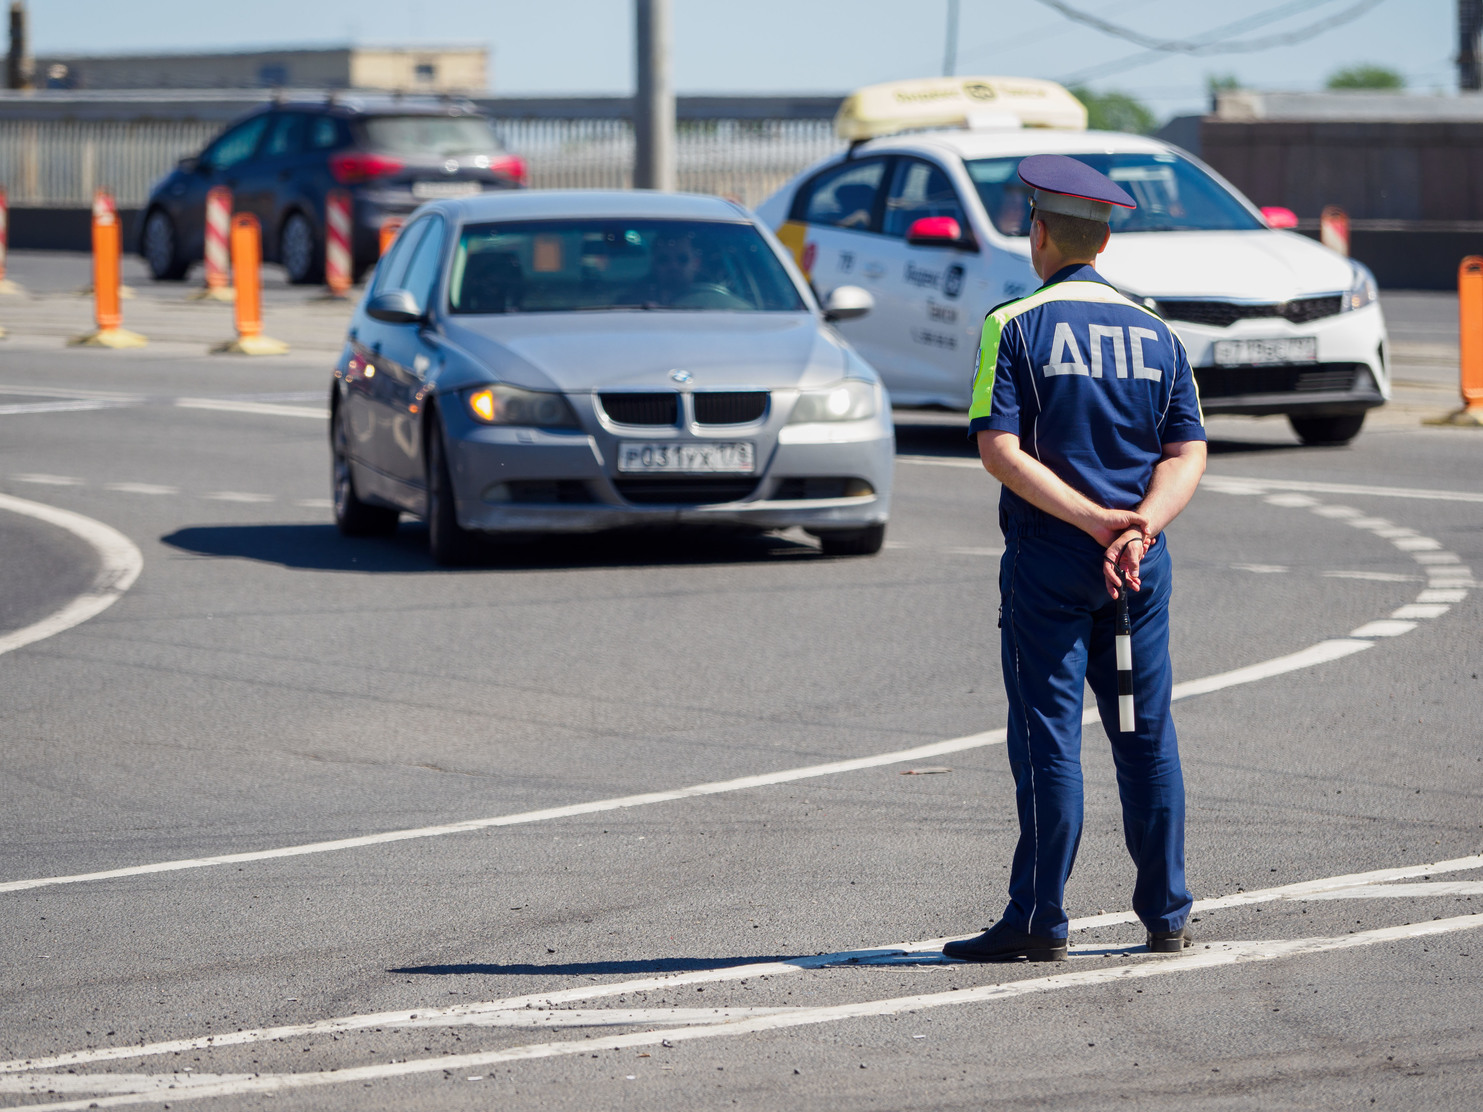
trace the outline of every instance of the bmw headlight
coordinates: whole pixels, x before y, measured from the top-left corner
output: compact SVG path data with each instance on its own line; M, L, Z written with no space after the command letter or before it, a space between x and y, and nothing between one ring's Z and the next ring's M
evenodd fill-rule
M805 391L800 394L789 420L789 424L856 420L872 417L877 413L875 384L867 381L847 379L821 389Z
M1362 264L1351 260L1354 275L1351 287L1344 297L1341 311L1349 311L1361 308L1377 300L1378 292L1376 281L1370 270Z
M580 428L575 413L564 396L558 393L528 390L506 385L491 385L471 391L466 397L469 412L480 423L495 425L514 425L547 428Z

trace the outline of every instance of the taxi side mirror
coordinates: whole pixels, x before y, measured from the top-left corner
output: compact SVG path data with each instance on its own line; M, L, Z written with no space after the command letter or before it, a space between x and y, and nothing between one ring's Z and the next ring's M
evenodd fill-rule
M823 307L824 319L830 323L863 317L874 308L874 299L870 292L858 286L845 285L835 288L826 298Z
M977 251L977 246L971 236L965 234L960 223L956 218L948 216L918 218L908 228L906 239L908 245L926 247L946 247Z

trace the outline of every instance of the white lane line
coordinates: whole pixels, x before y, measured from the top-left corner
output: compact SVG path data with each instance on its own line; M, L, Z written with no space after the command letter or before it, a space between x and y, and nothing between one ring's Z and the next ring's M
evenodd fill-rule
M31 484L61 486L84 486L84 480L80 478L38 473L24 473L10 476L12 480Z
M333 500L326 498L311 498L295 500L294 505L301 508L318 509L328 509L333 508Z
M1366 624L1352 631L1349 637L1362 639L1367 638L1394 637L1402 635L1416 628L1418 623L1412 621L1385 619L1380 619Z
M1422 577L1415 575L1383 572L1332 570L1322 572L1323 577L1384 582L1418 582Z
M183 1071L169 1074L30 1074L10 1077L0 1076L0 1092L44 1095L51 1093L156 1093L183 1089L194 1085L238 1082L252 1078L255 1074L204 1074Z
M24 628L0 635L0 655L52 636L92 618L113 604L135 582L143 566L142 553L126 536L103 523L73 512L0 493L0 509L42 521L70 532L91 546L98 554L100 567L90 587L54 613Z
M80 400L59 400L47 402L0 404L0 416L9 415L21 415L46 413L93 411L120 407L130 403L98 399Z
M893 752L672 789L512 814L264 850L161 862L86 873L0 882L0 893L52 886L347 850L386 843L463 833L489 828L534 823L762 787L924 759L1002 743L1007 732L1003 728ZM1173 686L1173 700L1180 700L1326 663L1372 647L1371 641L1345 639L1320 642L1296 653ZM1095 706L1084 711L1083 722L1091 725L1099 720Z
M1460 602L1466 599L1468 591L1462 588L1430 588L1422 590L1418 595L1416 603L1453 603Z
M194 1038L72 1051L50 1057L0 1061L0 1075L187 1052L196 1050L349 1032L374 1027L462 1025L481 1015L528 1009L549 1009L568 1003L689 986L797 973L902 952L940 951L947 937L858 950L632 979L480 1002L345 1016L297 1024L219 1033ZM1197 900L1193 911L1202 913L1223 908L1273 902L1306 900L1331 891L1362 888L1396 881L1483 869L1482 855L1347 874ZM1131 911L1076 918L1068 926L1074 932L1137 921Z
M202 497L211 500L238 503L266 503L274 501L275 496L267 494L246 492L224 491L206 493Z
M734 1007L702 1009L656 1008L542 1009L528 1008L485 1011L460 1015L436 1016L419 1013L418 1018L394 1025L405 1028L443 1028L451 1026L466 1026L561 1029L571 1027L708 1024L761 1015L780 1014L796 1010L796 1007Z
M322 406L309 407L229 399L193 398L180 398L175 400L174 405L181 408L272 416L306 418L327 421L329 414L328 409Z
M1436 565L1459 564L1461 559L1458 554L1447 551L1437 551L1413 554L1413 560L1423 565Z
M1418 619L1435 619L1450 610L1450 605L1442 603L1418 602L1401 606L1392 612L1391 619L1405 620Z
M1229 566L1234 570L1244 571L1255 574L1278 574L1290 572L1290 568L1286 566L1261 564L1234 563Z
M1483 503L1483 493L1430 489L1256 478L1246 478L1222 475L1212 476L1207 474L1202 480L1202 485L1209 484L1213 490L1227 485L1236 488L1232 493L1250 493L1253 488L1258 491L1291 491L1312 494L1341 495L1355 495L1402 498L1410 500L1431 500L1473 503Z
M179 487L138 482L117 482L105 484L105 489L114 492L161 496L178 495L180 491Z
M1438 897L1483 895L1483 882L1473 881L1459 881L1390 885L1370 885L1319 893L1308 896L1307 900L1366 899L1387 898L1434 898Z
M1311 512L1322 517L1338 520L1363 516L1362 512L1352 507L1332 504L1322 504L1311 507Z
M1423 536L1411 536L1409 537L1400 537L1392 539L1392 544L1397 548L1407 552L1411 552L1435 550L1439 550L1443 547L1440 542L1432 538Z
M1263 500L1266 504L1290 508L1307 508L1317 506L1317 500L1303 494L1278 494L1266 496Z
M793 1028L1019 998L1034 994L1186 973L1408 940L1483 927L1483 913L1414 924L1369 930L1343 936L1210 944L1187 954L981 986L838 1005L791 1009L786 1012L705 1025L672 1028L594 1039L564 1041L326 1071L270 1075L192 1086L171 1093L171 1100L287 1092L351 1082L366 1082L419 1074L475 1069L502 1063L587 1054L598 1051L721 1037L732 1037ZM58 1112L124 1106L158 1101L157 1094L130 1094L40 1105Z

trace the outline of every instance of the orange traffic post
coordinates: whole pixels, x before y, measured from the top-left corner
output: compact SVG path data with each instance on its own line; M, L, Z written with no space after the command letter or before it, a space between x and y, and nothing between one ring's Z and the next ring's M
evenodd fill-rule
M8 248L8 197L5 189L0 187L0 295L15 295L25 293L20 286L6 276L6 271Z
M230 282L230 256L229 241L232 201L231 189L225 186L215 186L207 192L204 229L204 287L189 296L190 300L234 301L235 294Z
M1350 227L1348 215L1342 208L1331 204L1322 210L1320 218L1320 243L1346 256L1350 255Z
M144 336L122 328L122 313L121 258L122 242L120 222L113 199L106 191L100 190L94 196L92 234L93 295L95 306L96 330L73 338L69 343L77 345L129 348L144 346L147 341Z
M379 241L378 258L385 256L399 234L405 222L402 217L389 217L382 221L379 231Z
M287 343L262 335L261 278L261 228L256 216L239 212L232 217L230 228L230 250L233 279L236 291L235 312L236 339L211 348L213 353L228 353L252 355L272 355L286 353L289 349Z

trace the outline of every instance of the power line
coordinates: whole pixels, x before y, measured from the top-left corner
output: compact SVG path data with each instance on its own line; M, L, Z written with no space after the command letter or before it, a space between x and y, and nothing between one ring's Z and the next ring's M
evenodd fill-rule
M1074 8L1062 0L1037 0L1072 20L1153 51L1203 55L1255 52L1301 42L1357 18L1378 5L1384 0L1360 0L1348 8L1296 30L1237 42L1226 42L1214 36L1250 26L1255 22L1274 22L1296 12L1320 6L1330 0L1298 0L1190 40L1162 40L1115 24Z

